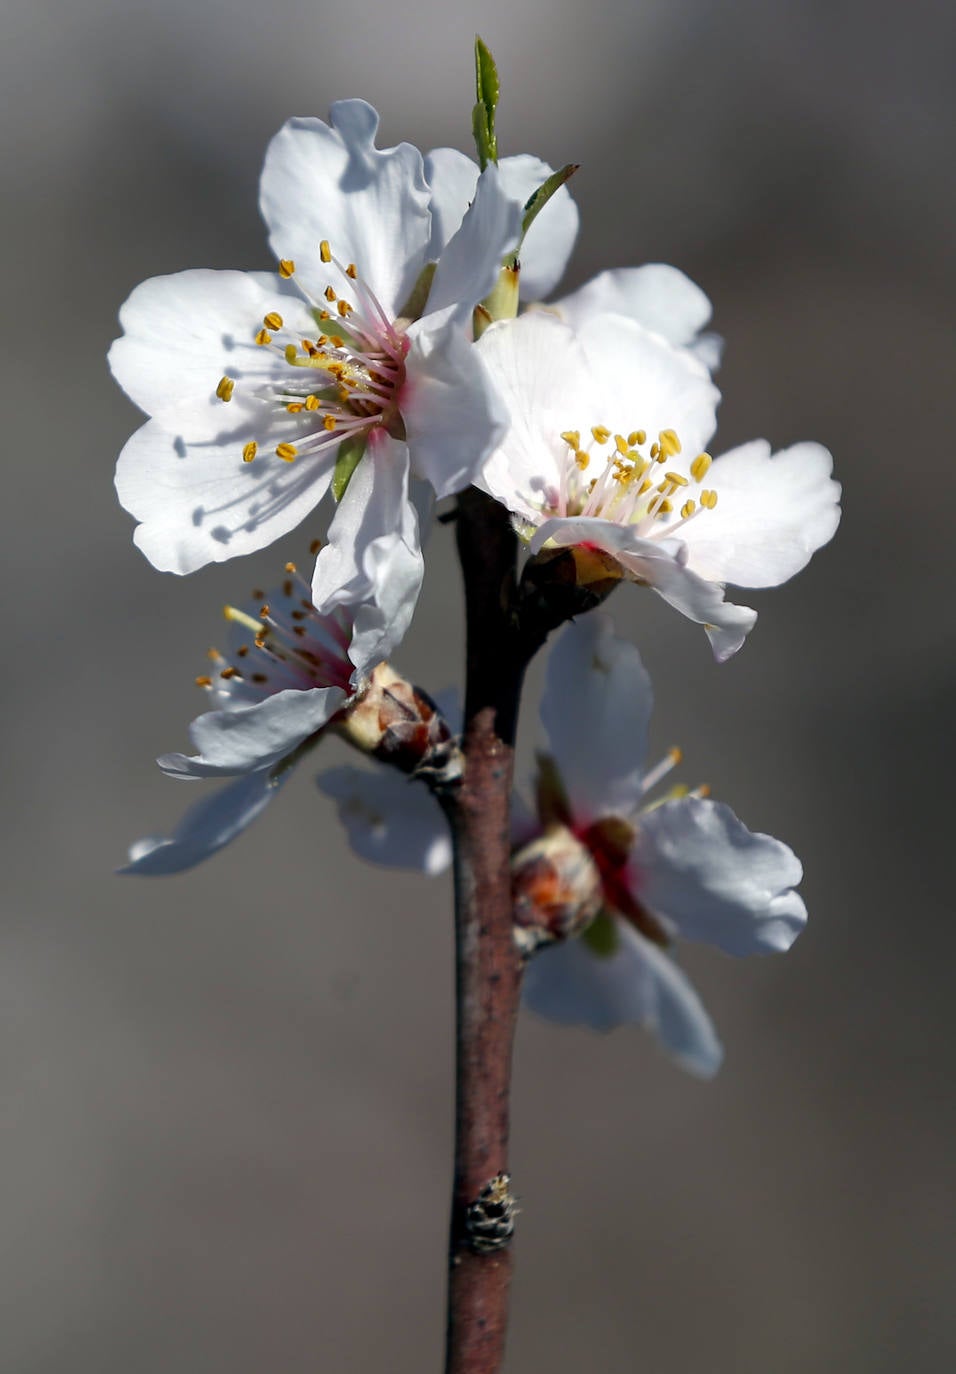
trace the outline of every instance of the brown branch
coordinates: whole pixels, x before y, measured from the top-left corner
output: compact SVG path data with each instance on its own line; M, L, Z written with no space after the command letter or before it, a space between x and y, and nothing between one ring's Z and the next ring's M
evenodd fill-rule
M455 1166L450 1241L446 1374L493 1374L500 1369L504 1350L512 1261L504 1224L501 1235L487 1244L474 1225L483 1190L507 1169L512 1044L520 994L521 964L513 941L510 871L510 811L514 736L522 680L529 653L519 632L514 612L516 543L506 511L473 489L460 496L457 537L464 579L467 625L467 673L463 781L443 799L455 842L457 1045Z

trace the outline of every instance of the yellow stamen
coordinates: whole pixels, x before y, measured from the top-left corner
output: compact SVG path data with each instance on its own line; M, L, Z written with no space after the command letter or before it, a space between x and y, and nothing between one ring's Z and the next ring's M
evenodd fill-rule
M678 746L672 746L668 751L668 755L674 766L678 766L683 761L683 750Z
M339 300L337 307L338 313L341 317L346 318L354 311L354 307L347 300Z
M615 446L618 452L624 457L628 457L628 444L623 435L617 433L614 437Z
M672 428L660 431L659 438L661 449L667 452L668 456L673 456L681 451L681 444L677 434Z
M249 441L244 447L242 451L242 458L244 463L250 463L255 459L257 452L257 445L255 441Z
M278 265L278 271L281 278L288 279L294 275L295 269L295 264L293 260L284 259L280 259Z
M590 457L585 451L578 449L575 453L574 458L576 466L583 472L588 466L590 461Z
M605 444L610 437L611 431L604 426L599 425L592 427L591 432L593 437L598 444Z
M702 507L711 510L716 507L718 498L716 490L705 490L700 492L700 503Z
M680 474L672 471L665 473L665 479L676 487L688 485L688 480Z
M287 412L294 414L301 412L304 408L303 403L290 403L286 405Z
M336 301L337 297L333 288L329 284L326 288L324 292L325 299L331 303L332 302Z
M274 311L266 314L263 321L264 324L269 330L276 331L283 327L283 317Z
M646 432L642 429L632 432L628 437L628 442L629 446L641 445L646 442Z
M227 376L223 376L218 383L216 390L217 397L222 401L227 402L231 400L235 387L235 380Z
M331 260L331 248L328 240L322 240L320 243L320 258L323 263L328 264Z
M688 519L694 512L696 508L696 502L692 499L688 499L681 508L680 514L683 519Z
M335 417L331 415L326 415L323 420L323 427L329 432L333 432L336 427Z
M319 539L314 539L309 546L309 553L314 556L319 552L322 546L322 541Z
M298 451L294 445L289 443L280 443L275 450L277 456L283 461L292 463L297 455Z
M352 279L356 279L358 274L356 265L354 263L350 263L346 269L346 275Z
M212 678L208 676L203 675L195 677L195 686L206 688L211 687L212 683Z
M290 343L285 348L284 352L286 360L289 364L296 364L298 357L298 351L295 345Z
M693 461L690 466L690 472L696 482L700 483L703 479L712 464L712 457L707 453L702 451Z
M262 627L259 621L242 611L230 605L226 605L223 609L224 617L228 620L240 624L249 629L257 636L261 635Z
M297 566L291 561L286 563L285 568L286 573L294 575L297 571Z
M560 438L574 450L576 451L581 447L580 431L566 431L561 433Z
M670 514L673 510L672 503L666 499L661 502L656 511L656 515L661 515Z
M255 340L256 344L261 346L266 345L272 342L272 336L265 328L261 328L255 335Z
M306 397L304 404L306 410L311 412L320 408L321 402L319 398L313 394Z

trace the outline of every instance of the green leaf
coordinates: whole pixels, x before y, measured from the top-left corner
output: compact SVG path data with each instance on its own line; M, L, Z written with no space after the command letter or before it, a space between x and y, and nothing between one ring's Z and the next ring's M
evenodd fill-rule
M581 164L568 164L558 171L552 174L532 195L525 204L522 225L522 242L535 218L553 196L570 178L579 168Z
M606 958L610 957L615 953L618 946L618 937L615 920L608 912L602 910L579 937L596 956Z
M480 166L483 171L490 161L497 164L498 159L495 120L500 93L500 84L496 65L489 50L480 38L476 37L475 46L477 103L473 111L472 127Z
M361 435L354 435L344 439L340 445L331 483L331 489L335 501L339 502L344 495L354 472L364 454L366 445L365 437Z

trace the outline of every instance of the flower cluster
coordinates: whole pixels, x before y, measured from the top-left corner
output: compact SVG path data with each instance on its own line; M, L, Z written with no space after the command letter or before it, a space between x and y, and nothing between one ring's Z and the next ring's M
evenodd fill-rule
M138 520L134 540L155 568L182 574L265 547L309 519L322 520L311 566L227 613L230 642L197 680L212 705L189 728L195 753L159 759L171 777L230 780L191 809L172 836L139 841L126 872L176 873L206 858L246 829L321 735L331 731L409 774L448 780L458 766L453 737L438 708L388 666L410 623L424 578L423 538L437 502L475 486L506 509L524 551L527 577L568 548L599 567L605 591L622 582L648 586L706 632L718 661L739 650L757 615L727 599L725 587L773 587L793 576L836 531L839 493L826 449L805 441L776 453L761 439L712 458L720 348L704 293L675 268L657 264L604 272L576 291L551 301L576 239L579 215L561 173L529 154L476 163L452 149L377 148L378 114L361 100L336 103L329 119L291 119L269 144L259 198L274 259L273 271L192 270L144 282L125 303L109 363L119 384L148 417L122 450L115 480L121 504ZM647 1024L687 1067L710 1074L721 1056L713 1028L671 952L677 937L702 940L735 954L788 947L805 918L796 859L784 845L746 830L728 809L691 790L649 799L671 762L645 767L651 688L636 649L618 639L602 612L565 630L550 660L542 713L550 748L540 765L534 812L516 801L514 872L516 951L528 961L527 1000L545 1014L602 1028L627 1020ZM394 773L341 769L322 775L360 854L438 872L450 859L447 836L432 798Z

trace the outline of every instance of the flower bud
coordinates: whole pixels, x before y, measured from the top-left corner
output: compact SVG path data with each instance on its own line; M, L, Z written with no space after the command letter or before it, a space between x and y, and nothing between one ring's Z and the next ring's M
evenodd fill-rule
M460 774L460 754L457 743L447 723L427 694L401 677L386 661L373 670L367 684L341 716L337 726L339 733L355 747L383 762L410 774L429 773L447 784Z
M568 547L545 548L527 562L523 572L518 593L521 616L527 621L536 622L546 633L575 617L599 606L622 581L623 570L618 562L602 550L585 545L575 545Z
M602 907L602 891L600 874L587 848L564 825L552 825L542 835L520 849L512 859L512 887L516 945L526 958L542 945L579 935L591 922Z

